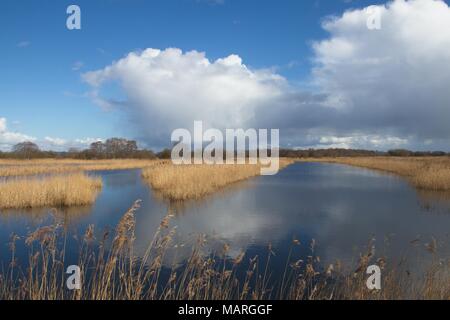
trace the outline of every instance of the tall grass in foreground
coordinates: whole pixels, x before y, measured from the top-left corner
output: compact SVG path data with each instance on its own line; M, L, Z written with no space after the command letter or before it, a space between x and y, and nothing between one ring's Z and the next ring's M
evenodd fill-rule
M65 175L44 177L10 179L0 182L0 209L26 208L45 207L60 207L85 205L92 204L95 200L102 185L101 177L90 177L82 173L74 173Z
M406 177L416 188L437 191L450 191L450 157L340 157L337 158L302 159L302 161L319 161L345 164L390 172Z
M78 264L81 268L81 290L70 290L66 288L64 235L61 231L61 225L56 222L50 226L41 228L27 235L25 242L29 249L29 267L20 270L15 260L15 252L19 237L14 235L10 243L12 262L6 272L0 275L0 299L197 299L227 300L232 299L250 300L275 299L450 299L450 274L449 265L438 260L417 282L403 270L401 264L391 265L382 258L375 260L373 244L369 242L367 252L362 254L357 265L350 269L345 269L340 262L321 269L319 257L314 253L314 243L310 244L311 255L305 260L292 261L288 258L284 272L273 277L270 262L275 253L268 247L266 256L248 256L244 251L233 258L229 257L229 247L225 244L219 253L204 255L205 237L200 237L183 267L171 266L163 267L168 250L177 247L174 242L175 228L170 227L171 214L163 219L144 255L139 258L134 253L135 227L135 215L140 203L136 202L132 208L124 215L112 235L106 233L98 241L94 236L94 226L89 226L80 244ZM366 286L366 266L375 262L383 268L382 291L369 291ZM294 239L291 245L291 252L303 244Z
M167 163L164 163L150 167L143 170L142 176L151 186L155 190L165 198L171 200L180 201L192 199L199 199L211 194L231 184L256 176L260 175L261 166L250 164L240 165L236 164L194 165L175 165ZM294 162L286 159L280 159L280 169Z

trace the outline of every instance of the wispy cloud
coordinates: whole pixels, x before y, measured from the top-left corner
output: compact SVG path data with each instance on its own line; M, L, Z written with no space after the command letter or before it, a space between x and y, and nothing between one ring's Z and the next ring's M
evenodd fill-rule
M85 64L81 61L77 61L73 63L72 68L73 71L79 71L84 65Z
M30 46L31 44L31 42L29 41L22 41L18 43L17 42L17 47L21 48L25 48Z
M225 4L225 0L196 0L196 2L200 3L204 3L210 5L221 5Z

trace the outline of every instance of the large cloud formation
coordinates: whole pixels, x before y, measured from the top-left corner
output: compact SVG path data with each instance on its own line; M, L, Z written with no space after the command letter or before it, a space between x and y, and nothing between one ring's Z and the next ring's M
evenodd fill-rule
M450 9L444 1L424 0L405 1L400 0L378 7L381 20L381 30L368 30L366 24L368 16L366 9L347 12L342 16L329 19L322 24L331 35L329 39L315 43L314 49L317 66L314 70L314 76L316 83L327 96L329 104L343 113L348 114L352 122L349 127L363 131L377 133L383 130L419 142L449 147L450 127L450 93L448 89L450 81Z
M132 52L124 58L101 70L85 73L83 78L95 89L91 94L100 105L107 108L115 105L124 106L131 116L133 123L136 123L148 142L155 143L158 138L163 145L170 143L170 132L177 128L191 128L195 120L202 120L205 126L220 128L237 128L244 127L254 118L258 108L284 94L285 80L280 76L264 70L251 70L246 67L239 56L233 55L211 62L206 58L204 53L193 51L183 53L180 49L170 48L165 50L147 49L140 53ZM109 81L118 81L125 92L128 100L124 103L116 102L102 98L99 91Z
M371 30L367 27L368 11L363 9L349 11L340 16L330 17L321 24L329 34L329 38L313 43L314 63L309 86L315 89L303 90L294 86L281 76L269 70L256 70L248 68L236 54L214 61L207 59L204 53L193 51L184 53L174 48L164 50L148 49L141 52L134 52L104 68L83 74L83 78L92 88L91 96L104 107L118 106L127 112L140 138L152 146L168 145L171 130L180 127L190 128L194 120L202 120L209 126L220 128L230 127L281 128L281 144L302 147L359 147L383 149L394 147L407 147L419 149L448 149L450 133L450 91L448 85L450 78L450 10L446 2L431 0L398 0L377 8L381 16L381 30ZM115 100L105 94L108 83L119 83L126 98L123 102Z

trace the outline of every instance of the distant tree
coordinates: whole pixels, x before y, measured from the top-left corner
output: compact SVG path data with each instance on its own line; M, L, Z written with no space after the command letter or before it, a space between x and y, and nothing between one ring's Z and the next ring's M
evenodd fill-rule
M39 147L34 143L30 141L26 141L17 144L13 146L12 150L13 152L14 153L20 157L26 158L30 158L35 157L39 155L40 151Z
M161 152L157 153L157 157L160 159L170 159L171 157L171 152L172 152L171 150L166 148L167 149L162 150Z
M132 157L135 152L137 152L138 148L137 146L137 142L133 140L129 140L121 138L111 138L107 140L106 139L105 145L106 153L111 157L118 157L122 158L127 157Z
M403 157L413 156L414 154L413 152L405 149L393 149L395 150L390 150L388 151L388 155L392 156Z
M72 148L69 148L67 152L67 156L71 158L76 158L81 151L80 149L74 147L70 147Z
M80 151L80 149L73 147L72 147L68 149L68 153L79 153Z
M125 152L128 154L133 154L137 152L138 150L137 142L133 140L127 140L126 143L125 148Z
M447 155L447 153L443 151L435 151L430 154L433 156L443 156Z
M140 159L156 159L157 157L153 151L149 150L138 150L133 154L133 158Z
M98 141L90 144L90 149L89 149L93 154L94 156L98 156L104 154L106 149L105 146L102 141Z

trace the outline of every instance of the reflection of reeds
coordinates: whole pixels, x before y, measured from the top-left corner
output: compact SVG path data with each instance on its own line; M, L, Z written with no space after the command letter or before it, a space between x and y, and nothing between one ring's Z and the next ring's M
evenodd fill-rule
M441 191L450 190L450 157L340 157L336 158L302 159L302 161L318 161L339 163L391 172L406 177L416 188L430 190Z
M37 159L35 160L0 160L0 177L20 176L46 174L51 174L86 171L112 170L131 169L143 168L163 162L163 160L134 160L130 159L102 160L95 160L53 159Z
M82 173L75 173L59 176L54 176L38 178L16 179L11 179L0 183L0 209L23 208L48 207L56 207L79 206L91 204L94 202L99 190L102 186L102 182L100 178L96 177L90 177Z
M368 246L367 253L361 254L358 265L346 271L339 261L325 268L321 267L319 257L315 255L314 240L309 247L311 254L305 260L289 261L280 279L271 279L270 260L274 254L270 246L265 257L259 256L251 257L243 251L233 258L228 256L230 248L225 244L219 254L204 254L205 237L201 235L182 268L164 266L163 262L168 250L177 247L173 242L175 229L170 227L170 213L162 222L143 257L137 258L134 251L135 214L139 207L138 201L123 217L117 226L110 247L107 232L97 240L94 235L94 226L89 226L82 240L78 263L81 269L81 290L67 291L65 279L65 249L63 241L58 241L63 235L58 224L41 228L29 234L25 241L30 251L28 272L23 273L14 262L18 238L15 234L11 239L12 263L6 273L0 275L0 299L199 299L227 300L234 299L328 299L450 299L449 264L439 260L429 268L423 278L416 279L403 269L402 264L392 265L384 258L376 259L372 242ZM382 289L378 291L368 291L366 284L367 278L366 269L369 264L378 264L382 270ZM303 245L298 240L293 240L290 252ZM435 240L430 255L436 258Z
M238 165L239 164L221 165L174 165L166 163L147 168L143 170L143 178L161 195L165 198L176 201L194 199L200 199L236 182L245 180L252 177L260 175L261 166L252 164ZM280 162L280 169L293 162L282 159Z
M425 210L433 213L446 214L450 214L450 190L446 191L434 191L419 189L417 192L418 199L421 206Z

